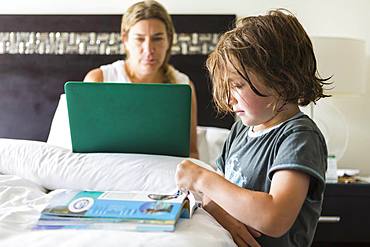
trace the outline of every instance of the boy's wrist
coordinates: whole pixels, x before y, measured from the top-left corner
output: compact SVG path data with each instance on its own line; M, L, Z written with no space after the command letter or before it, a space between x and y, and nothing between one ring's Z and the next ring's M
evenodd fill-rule
M205 180L206 182L207 180L207 176L208 170L205 169L201 167L199 167L199 173L195 182L195 190L200 193L204 193Z
M195 183L195 187L196 191L197 191L204 194L205 195L207 195L209 191L208 192L209 183L214 180L214 175L218 176L218 174L214 172L204 168L200 168L200 170L197 179Z

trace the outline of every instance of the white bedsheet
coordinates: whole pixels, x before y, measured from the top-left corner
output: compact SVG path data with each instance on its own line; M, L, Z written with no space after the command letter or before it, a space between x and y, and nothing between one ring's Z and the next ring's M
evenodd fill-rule
M91 172L93 161L97 155L85 157L77 154L71 154L64 150L60 150L43 143L7 140L0 139L0 184L0 247L35 247L42 246L53 247L62 246L75 247L124 246L235 246L230 234L225 230L209 215L202 209L198 209L191 219L180 219L177 224L175 232L140 232L97 230L52 230L34 231L30 229L37 221L41 211L49 201L53 194L58 193L58 188L47 195L45 188L52 184L56 187L60 187L63 182L58 176L56 167L60 166L60 176L67 178L73 176L72 180L65 180L66 187L79 187L75 166L70 166L74 169L63 166L69 159L72 163L78 160L90 160L90 165L86 166ZM127 175L118 169L126 164L130 166L132 162L128 162L126 156L109 155L105 154L97 159L102 168L95 163L97 171L109 164L102 164L102 160L107 159L117 165L117 172L124 176L131 176L137 173L127 169ZM107 187L107 181L102 185L93 181L105 178L107 173L94 172L91 188L99 189L100 186ZM175 167L170 165L171 162L178 162L178 158L165 158L163 167L167 167L169 174L173 174ZM174 180L167 178L168 182L163 179L163 183L170 187ZM43 173L38 172L34 165L39 163ZM81 165L77 174L82 174L86 177L86 173L80 171L85 167ZM51 179L59 181L60 185L51 183ZM48 179L51 171L54 177ZM125 164L118 162L121 157ZM86 180L80 182L85 186ZM153 163L153 158L147 157ZM152 179L148 174L146 179ZM9 165L8 161L15 162ZM150 166L144 166L146 170ZM132 181L132 178L127 181Z
M33 231L29 229L32 225L36 223L40 212L50 199L52 194L58 192L58 189L50 194L46 194L38 185L14 175L0 175L0 246L17 246L26 247L51 246L55 247L60 246L76 247L107 246L235 246L229 235L217 222L202 209L198 209L190 220L186 219L180 219L176 227L176 231L172 233L162 232L157 233L98 230L59 230Z

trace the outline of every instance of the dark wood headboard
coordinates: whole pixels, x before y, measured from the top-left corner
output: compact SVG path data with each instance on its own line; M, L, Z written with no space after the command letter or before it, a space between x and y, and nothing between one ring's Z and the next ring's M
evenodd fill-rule
M122 58L119 48L118 40L121 15L0 15L0 137L46 141L54 113L65 82L72 80L77 81L82 80L84 76L89 70ZM205 66L207 55L217 42L218 34L230 29L234 22L236 15L172 15L177 34L170 62L178 69L188 75L194 83L197 91L198 109L198 124L204 126L211 126L229 128L233 122L233 116L222 117L216 115L211 95L211 86Z

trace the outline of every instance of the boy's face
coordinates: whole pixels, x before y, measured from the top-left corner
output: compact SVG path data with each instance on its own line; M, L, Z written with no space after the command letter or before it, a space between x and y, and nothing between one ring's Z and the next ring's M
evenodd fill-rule
M257 90L262 94L268 96L264 97L258 95L253 91L251 87L237 72L231 69L231 71L229 79L231 87L231 96L230 103L236 115L240 117L244 125L251 126L255 126L255 130L258 128L264 129L267 124L276 117L276 111L274 111L274 107L276 103L276 98L273 91L264 85L264 83L260 80L256 74L250 72L248 74L250 81Z

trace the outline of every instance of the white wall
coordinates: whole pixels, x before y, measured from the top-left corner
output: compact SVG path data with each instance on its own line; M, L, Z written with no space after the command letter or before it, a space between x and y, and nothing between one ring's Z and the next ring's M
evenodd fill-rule
M355 38L366 40L367 44L367 56L370 57L370 16L368 12L370 8L370 1L364 0L313 0L309 1L297 0L216 0L188 0L184 1L174 0L158 0L173 14L235 14L242 16L266 13L269 9L281 7L288 9L296 15L311 36L333 36ZM339 168L359 168L364 175L370 175L370 158L366 156L370 151L370 111L369 82L370 76L367 76L367 90L361 94L353 96L336 96L329 100L343 113L348 125L350 136L347 148L342 159L338 161ZM130 5L137 1L133 0L28 0L13 0L1 3L0 14L121 14ZM328 119L329 126L337 124L337 119ZM370 68L367 73L370 75Z

